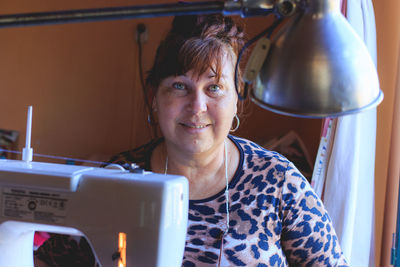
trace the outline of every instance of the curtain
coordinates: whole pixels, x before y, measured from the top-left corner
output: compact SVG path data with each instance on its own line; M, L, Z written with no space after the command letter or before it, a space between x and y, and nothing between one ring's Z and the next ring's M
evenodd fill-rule
M362 113L338 118L331 154L328 165L324 194L324 202L331 217L345 256L351 266L356 267L374 266L374 175L376 128L376 108ZM348 21L365 43L376 65L376 44L375 21L372 3L370 0L349 0L345 9Z

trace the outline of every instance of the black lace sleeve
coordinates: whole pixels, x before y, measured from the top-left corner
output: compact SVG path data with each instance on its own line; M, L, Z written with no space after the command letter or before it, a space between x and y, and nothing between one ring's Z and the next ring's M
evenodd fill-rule
M108 163L118 164L126 168L128 164L134 163L138 165L139 167L148 171L151 171L151 158L152 152L158 144L160 144L164 139L162 138L153 140L146 144L132 150L122 152L111 157Z
M51 267L97 267L100 265L95 262L95 258L90 246L85 238L65 235L55 234L51 234L51 237L41 246L34 252L34 256L45 263Z

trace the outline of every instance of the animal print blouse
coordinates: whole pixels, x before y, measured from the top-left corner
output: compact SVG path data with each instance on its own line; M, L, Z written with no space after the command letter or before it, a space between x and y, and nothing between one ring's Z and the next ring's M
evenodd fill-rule
M182 267L197 266L348 266L343 255L329 216L324 208L322 203L313 191L307 181L289 161L279 154L265 149L250 141L232 136L228 136L240 150L240 162L235 174L229 185L229 229L227 225L226 201L224 191L206 199L189 201L189 218L184 256ZM113 158L112 162L121 164L135 162L148 170L152 169L150 164L151 152L163 139L160 139L134 150L121 153Z

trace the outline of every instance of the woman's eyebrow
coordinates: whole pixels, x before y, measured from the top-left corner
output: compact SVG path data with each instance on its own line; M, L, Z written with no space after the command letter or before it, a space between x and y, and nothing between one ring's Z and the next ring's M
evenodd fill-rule
M208 77L209 78L214 78L218 76L216 73L213 72L209 74ZM227 76L228 75L224 74L221 73L220 77L226 79Z
M227 75L221 74L219 78L219 80L223 80L226 81L228 80ZM217 77L217 75L215 74L211 74L207 77L210 79L213 79Z

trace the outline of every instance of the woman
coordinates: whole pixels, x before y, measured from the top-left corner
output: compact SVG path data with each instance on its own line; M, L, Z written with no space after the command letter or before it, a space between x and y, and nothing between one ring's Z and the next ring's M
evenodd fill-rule
M243 44L243 34L240 28L229 18L218 15L202 16L184 16L175 18L172 27L165 40L159 46L154 64L147 78L148 95L152 102L153 117L159 127L163 137L132 151L122 152L110 161L121 164L135 162L144 168L159 173L184 175L189 180L189 220L183 266L347 266L329 217L322 204L305 179L290 162L279 154L265 150L253 142L229 135L232 124L238 124L238 99L234 83L234 67L238 53Z
M152 98L152 107L163 138L138 149L122 153L111 160L120 163L139 162L143 167L154 172L183 175L189 179L189 221L183 266L284 266L288 264L299 266L329 266L346 265L329 217L322 204L305 179L292 164L279 154L268 151L247 140L228 135L237 115L238 98L234 86L234 66L240 49L243 44L243 32L230 19L219 15L176 17L169 33L158 49L155 61L147 79L147 87Z

